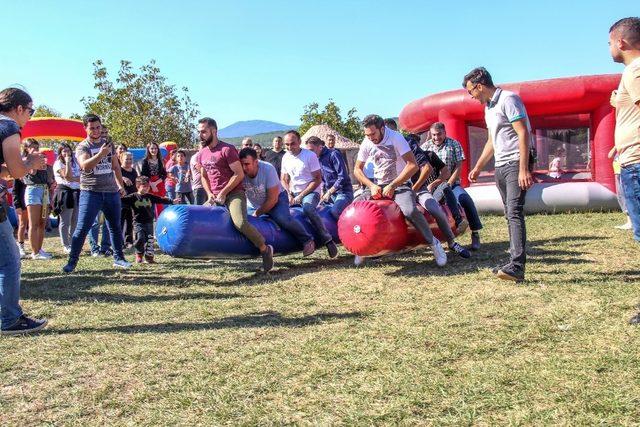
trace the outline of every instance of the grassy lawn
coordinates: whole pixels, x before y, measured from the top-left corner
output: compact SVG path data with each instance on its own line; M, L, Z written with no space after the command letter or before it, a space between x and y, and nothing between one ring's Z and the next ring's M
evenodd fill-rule
M47 237L45 248L57 255L52 262L23 262L22 301L27 313L51 319L47 332L31 337L0 339L0 425L69 424L149 425L372 424L490 425L494 424L633 425L640 423L640 328L626 324L640 302L640 252L630 233L612 229L624 220L619 212L528 217L528 281L523 286L496 280L488 269L507 256L507 229L503 217L484 217L483 248L469 261L450 255L448 266L439 270L426 250L372 261L357 270L343 249L338 260L328 260L323 250L305 260L297 256L279 257L270 275L257 274L258 260L192 261L159 256L157 265L139 265L126 272L112 270L110 260L83 257L75 274L65 277L59 272L64 260L56 236ZM468 234L460 240L469 244Z

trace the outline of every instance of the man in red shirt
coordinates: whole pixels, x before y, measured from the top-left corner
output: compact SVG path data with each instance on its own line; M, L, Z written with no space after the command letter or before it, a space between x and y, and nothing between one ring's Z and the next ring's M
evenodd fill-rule
M224 206L228 208L234 227L239 231L257 247L262 255L263 269L267 273L273 266L273 246L265 244L265 238L247 220L247 201L243 186L244 174L236 148L232 145L219 140L217 136L217 124L214 119L206 117L200 120L197 128L202 147L199 153L199 167L202 179L202 184L208 196L207 204Z

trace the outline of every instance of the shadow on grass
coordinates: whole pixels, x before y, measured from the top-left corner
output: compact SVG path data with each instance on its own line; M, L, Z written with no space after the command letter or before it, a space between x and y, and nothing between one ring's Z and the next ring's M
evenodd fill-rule
M269 311L245 315L227 317L212 322L198 323L170 323L127 325L107 327L97 327L75 328L60 330L51 329L51 331L59 334L96 333L108 333L112 332L121 333L172 333L186 331L211 330L245 328L255 328L276 327L297 328L311 326L326 322L347 319L364 319L367 315L363 312L333 313L320 313L298 317L286 317L277 312Z

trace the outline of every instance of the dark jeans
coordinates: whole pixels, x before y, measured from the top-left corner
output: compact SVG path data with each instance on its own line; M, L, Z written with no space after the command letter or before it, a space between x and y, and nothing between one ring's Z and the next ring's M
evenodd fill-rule
M331 196L330 200L330 212L334 219L338 220L341 214L353 201L354 197L352 192L347 192L339 191Z
M471 231L477 231L483 228L480 218L472 198L471 197L460 184L456 184L452 187L452 191L460 205L464 209Z
M284 230L288 231L291 234L303 245L314 238L307 233L303 225L298 221L292 217L289 208L288 194L284 191L280 193L277 204L266 214Z
M194 197L192 192L187 192L185 193L177 193L177 198L179 199L179 203L182 204L188 204L193 205L194 203Z
M202 188L194 188L193 191L195 198L195 204L198 205L202 205L207 201L208 197L206 191Z
M510 256L511 260L509 266L516 272L524 274L526 258L526 231L524 209L526 190L521 189L518 182L519 168L519 161L512 161L504 165L495 168L495 175L496 183L505 207L505 215L507 220L510 240Z
M447 206L451 212L453 218L457 226L462 220L462 218L458 204L458 202L450 186L447 182L443 182L434 190L432 194L435 200L439 203L444 199Z
M125 243L132 244L134 240L133 217L133 210L129 207L123 207L121 211L121 226L123 233ZM104 236L103 239L104 242Z
M78 222L72 239L71 252L68 259L70 263L77 263L84 242L100 210L104 213L105 219L114 251L114 259L119 260L124 260L123 249L123 238L120 224L121 208L120 194L117 192L98 192L81 190L79 201L79 209Z
M314 191L305 196L302 200L302 208L305 215L309 220L311 224L321 237L323 244L327 244L333 240L331 234L328 232L317 211L317 207L320 200L320 194ZM295 192L294 197L298 195Z
M640 163L638 163L621 168L620 179L621 179L627 212L631 220L634 232L634 238L636 241L640 241Z
M99 211L96 218L91 227L89 234L89 242L92 253L97 252L106 252L111 250L111 242L106 222L105 220L100 226L99 217ZM101 237L99 242L100 233L101 231Z
M136 239L134 245L136 254L140 255L153 256L154 254L154 237L153 222L149 223L138 223L134 223L134 227Z

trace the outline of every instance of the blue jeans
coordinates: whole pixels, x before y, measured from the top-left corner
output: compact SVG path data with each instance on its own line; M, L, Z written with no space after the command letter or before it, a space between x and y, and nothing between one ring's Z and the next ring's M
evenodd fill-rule
M13 228L8 219L0 223L0 306L1 326L5 328L12 326L23 313L19 304L20 282L20 255L15 241L13 235Z
M102 227L100 227L99 216L100 215L96 215L96 219L91 227L89 235L89 242L92 253L101 252L106 252L111 249L111 242L106 222L105 220L102 224ZM99 244L99 240L98 242L100 228L101 228L101 239Z
M78 210L79 208L78 221L72 240L71 251L69 258L69 263L76 264L79 258L80 253L85 240L100 210L104 213L105 219L113 246L115 260L124 260L123 247L123 237L121 229L121 207L120 194L117 192L98 192L82 190L81 189Z
M318 232L321 237L323 245L332 241L332 236L328 233L317 211L317 207L320 200L320 194L314 191L308 194L303 198L301 203L304 214L306 215L314 229ZM294 192L294 197L297 196Z
M344 210L348 206L352 203L353 199L353 193L337 192L331 196L330 201L331 199L330 212L331 214L337 221Z
M621 168L620 179L621 179L627 212L632 222L634 233L634 238L636 241L640 241L640 163L638 163Z
M451 188L459 204L461 205L465 212L471 231L477 231L483 228L480 218L472 198L468 194L463 187L457 184Z
M313 239L313 237L307 233L303 225L292 217L289 208L290 208L287 193L283 190L279 196L277 204L266 214L281 228L287 231L294 236L295 239L299 241L303 245Z

